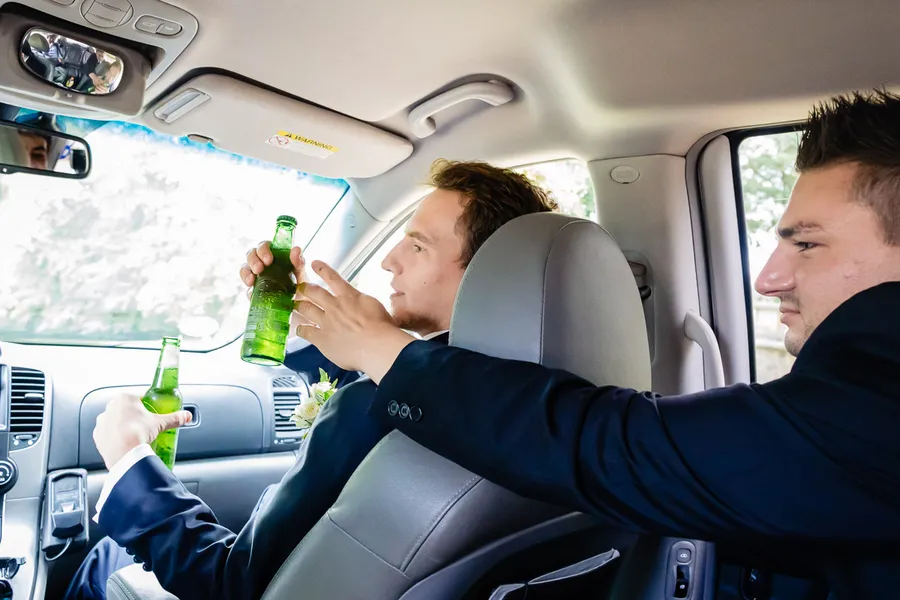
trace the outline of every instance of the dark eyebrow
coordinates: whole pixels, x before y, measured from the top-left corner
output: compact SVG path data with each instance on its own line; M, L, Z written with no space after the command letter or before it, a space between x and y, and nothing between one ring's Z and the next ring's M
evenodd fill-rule
M817 223L805 221L801 221L793 225L785 227L779 228L777 232L779 237L783 239L790 239L802 233L806 233L812 231L821 231L822 227Z
M420 241L428 245L434 245L431 239L419 232L415 231L410 231L406 233L407 236Z

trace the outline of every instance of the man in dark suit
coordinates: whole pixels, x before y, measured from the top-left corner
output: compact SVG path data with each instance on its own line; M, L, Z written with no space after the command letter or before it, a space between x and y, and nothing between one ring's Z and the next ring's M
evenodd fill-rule
M368 377L341 387L323 408L301 449L296 464L279 485L267 490L246 526L236 534L217 524L213 513L199 498L189 493L147 446L161 430L186 423L187 414L154 415L146 411L137 398L125 397L112 401L98 419L93 438L110 472L98 503L99 523L109 535L91 551L68 590L67 599L105 598L107 576L134 560L151 569L165 588L182 599L205 598L244 600L259 598L286 558L336 499L353 471L390 428L355 408L372 401L377 386ZM393 274L392 324L445 344L456 293L468 262L484 241L505 222L525 214L554 210L557 205L539 188L515 172L476 162L455 163L440 161L433 166L432 183L436 189L423 200L407 226L406 236L383 261L382 267ZM312 348L287 358L286 365L310 374L321 367L346 384L359 375L327 363L318 350ZM267 243L249 252L240 276L248 287L273 259ZM299 248L294 248L291 255L299 282L305 279L304 259Z
M797 166L800 176L779 226L780 242L755 284L758 292L780 299L788 351L797 356L790 374L770 383L734 386L670 398L618 387L597 387L568 373L528 363L496 359L465 350L418 341L392 326L373 300L351 289L327 265L312 263L333 293L308 284L299 312L319 327L302 326L300 333L338 364L365 371L379 386L369 413L454 462L519 493L599 515L613 525L639 531L774 548L786 546L805 549L795 560L811 562L830 582L834 599L895 598L900 580L900 177L900 97L878 92L834 99L814 109L800 144ZM396 402L414 403L421 411L421 420L400 419L391 408ZM466 427L456 426L464 414Z

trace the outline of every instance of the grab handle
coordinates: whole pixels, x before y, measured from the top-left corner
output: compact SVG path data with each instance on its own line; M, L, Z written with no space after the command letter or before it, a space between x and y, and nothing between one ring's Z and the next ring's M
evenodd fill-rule
M690 310L685 314L684 333L686 337L700 346L702 350L703 356L705 379L708 389L716 388L725 386L725 378L723 362L718 342L715 333L710 325L698 314Z
M425 138L436 132L436 125L431 117L439 112L468 100L479 100L494 106L499 106L513 100L513 90L506 84L496 81L490 81L465 84L446 91L424 102L410 111L408 118L410 127L413 134L420 138Z

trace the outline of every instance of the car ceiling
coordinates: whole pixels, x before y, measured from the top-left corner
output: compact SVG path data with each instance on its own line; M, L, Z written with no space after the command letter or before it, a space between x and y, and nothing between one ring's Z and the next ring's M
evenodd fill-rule
M320 1L177 0L169 2L193 14L200 23L199 34L179 58L146 92L148 106L195 69L218 69L238 74L292 96L400 134L416 144L412 156L383 175L350 183L375 217L390 218L405 205L434 158L481 158L509 164L569 156L592 159L660 153L684 155L699 138L715 130L802 120L814 100L845 90L897 84L900 77L895 58L900 54L900 5L894 0L630 0L458 0L454 3L419 0L338 0ZM473 101L437 115L438 133L422 141L409 134L406 116L411 107L456 83L494 78L512 83L517 100L496 109Z

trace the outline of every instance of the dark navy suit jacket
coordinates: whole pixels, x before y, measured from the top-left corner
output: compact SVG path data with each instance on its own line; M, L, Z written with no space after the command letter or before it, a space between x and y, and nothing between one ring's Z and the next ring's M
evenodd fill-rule
M320 380L319 368L323 369L328 375L331 381L337 381L340 388L361 378L361 374L356 371L348 371L336 365L330 361L315 346L309 345L302 349L287 354L283 364L292 370L305 375L310 385Z
M788 375L771 383L735 386L669 398L618 387L597 387L569 373L529 363L497 359L461 349L419 341L406 346L380 385L369 413L458 464L519 493L598 515L613 525L632 530L767 548L788 547L829 581L837 598L849 599L898 597L900 588L900 283L887 283L862 292L836 309L811 335ZM400 418L396 403L411 405L420 419Z
M300 450L297 462L259 512L236 534L218 524L210 508L198 497L189 492L155 455L138 461L114 486L100 513L99 523L109 536L152 570L164 588L182 599L213 598L220 600L246 600L260 598L269 583L290 553L335 501L352 473L371 450L390 429L365 412L375 395L376 385L367 378L361 378L340 388L323 408ZM323 362L325 358L313 348L314 353L299 357L289 356L285 364L297 370L310 373L311 381L318 381L318 367L345 382L360 377ZM447 343L445 335L434 339Z

